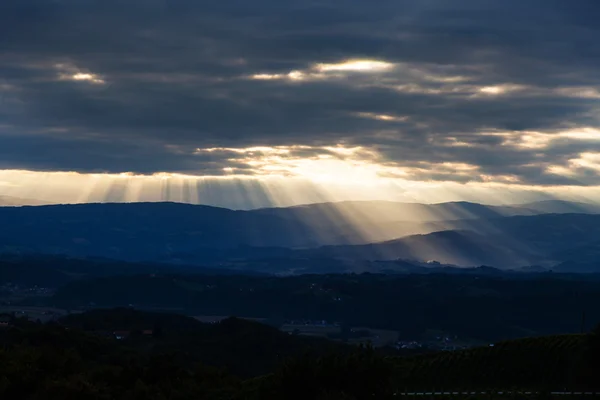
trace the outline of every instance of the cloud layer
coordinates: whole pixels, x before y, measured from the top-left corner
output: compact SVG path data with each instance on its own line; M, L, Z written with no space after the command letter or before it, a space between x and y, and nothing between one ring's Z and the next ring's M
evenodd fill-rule
M154 174L168 172L205 176L254 175L317 175L347 164L382 177L418 181L490 182L533 186L598 185L600 174L600 48L599 3L595 0L529 0L525 1L445 0L318 1L228 0L205 2L186 0L104 1L86 0L18 0L0 4L0 169Z

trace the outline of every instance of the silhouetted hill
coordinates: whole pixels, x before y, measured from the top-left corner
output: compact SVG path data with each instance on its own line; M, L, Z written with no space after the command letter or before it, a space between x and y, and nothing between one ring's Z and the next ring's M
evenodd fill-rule
M544 200L546 201L541 201L523 204L515 205L517 207L521 207L527 209L529 209L541 214L546 213L585 213L596 214L600 213L600 206L593 204L578 202L574 202L559 200Z
M450 229L444 226L443 221L497 218L505 216L535 214L531 210L515 207L488 206L475 203L463 202L454 202L435 204L406 203L386 201L345 201L343 202L311 204L284 208L271 208L255 210L253 212L271 216L277 216L291 222L301 222L307 224L317 231L322 244L332 245L341 244L365 244L388 240L408 235L429 233L435 231ZM427 225L435 222L442 223L441 226L434 227Z
M116 308L114 309L99 309L77 314L70 314L62 318L58 321L61 325L88 331L120 331L149 330L157 326L179 333L183 332L203 329L209 326L193 318L179 314L138 311L130 308Z
M472 218L426 222L393 222L391 215L402 203L378 202L345 202L277 209L238 211L213 207L170 203L90 204L29 207L0 207L0 252L7 254L52 254L76 257L101 257L123 260L213 266L236 264L236 269L251 261L268 260L263 269L278 273L274 260L293 260L293 271L313 271L306 259L338 258L364 260L401 258L422 261L435 260L443 263L477 266L483 264L495 267L515 268L533 264L548 267L566 262L591 262L590 258L579 254L576 249L594 243L600 235L600 214L545 214L521 216L501 216L515 210L509 207L494 208L472 203L445 203L434 205L405 205L414 219L418 215L424 218ZM408 230L420 233L399 238L394 234ZM328 272L343 272L336 266ZM357 271L363 270L361 265L355 265ZM281 273L291 270L283 266Z
M325 223L347 220L349 217L374 222L394 221L417 222L425 222L467 219L492 218L505 216L537 214L537 212L524 206L492 206L469 202L450 202L434 204L408 203L387 201L345 201L330 203L321 203L281 208L267 208L253 211L266 215L275 215L290 219L303 219L309 221L319 221Z
M597 241L600 236L600 215L584 214L545 214L530 216L518 216L485 220L466 220L449 222L446 229L472 231L493 239L499 244L521 251L525 250L537 252L554 256L560 252Z
M563 391L567 388L582 387L581 379L585 368L586 335L564 335L562 336L536 337L496 343L492 346L417 356L410 358L396 360L397 372L395 379L397 385L411 391L429 391L435 388L445 391L463 390L467 387L474 391L502 388L514 388L531 391Z
M366 245L346 246L333 246L323 247L314 251L306 251L310 254L317 254L321 256L375 260L411 259L420 260L434 260L442 263L466 266L491 265L505 268L518 265L527 265L538 260L534 255L516 252L509 247L505 247L479 234L469 231L442 231L423 235L415 235L391 241Z
M505 268L515 268L530 265L537 265L549 268L562 263L561 272L600 272L600 264L596 266L595 262L600 252L598 239L600 235L600 215L584 214L545 214L541 215L505 217L500 218L450 221L428 224L429 229L442 228L452 229L421 235L413 235L390 241L362 245L340 246L326 246L319 249L305 252L323 257L378 259L387 260L397 258L421 260L434 260L444 263L476 266L481 264ZM568 265L587 265L568 271Z
M322 338L294 335L283 332L276 328L257 322L232 317L213 324L199 322L193 318L176 314L139 311L125 308L94 310L85 313L68 315L58 321L61 325L86 331L91 333L120 331L130 333L125 343L129 347L145 353L154 354L168 353L179 354L182 362L190 364L201 362L206 365L226 368L236 375L246 377L264 374L273 370L284 360L290 357L297 357L309 351L315 354L324 354L335 351L343 353L352 350L349 346ZM142 338L140 332L152 330L152 334Z
M202 252L202 248L234 248L238 246L308 246L317 244L310 228L299 223L291 223L274 216L264 216L245 211L236 211L220 208L172 203L132 203L128 204L91 204L6 208L0 208L0 224L3 228L0 234L0 244L4 250L29 251L87 256L100 256L133 260L152 260L174 253L199 253L206 257L210 256Z
M532 392L527 398L550 398L549 391L572 392L595 391L600 389L598 380L600 347L600 334L539 337L497 343L493 346L407 357L386 357L371 349L360 349L320 340L287 335L267 326L237 319L228 319L214 325L199 324L190 319L181 326L186 317L118 309L97 311L70 317L72 324L67 321L45 325L12 320L14 327L0 330L0 375L2 379L1 395L8 399L88 399L92 400L159 399L253 400L274 399L384 399L400 397L407 392L486 392L489 398L522 398L520 392ZM156 326L165 325L148 336L139 332L134 323L128 327L134 330L121 341L97 331L82 331L82 326L98 326L100 318L119 323L101 325L109 330L123 326L120 320L142 321L142 326L154 321ZM468 395L456 394L455 398L468 398ZM310 352L303 352L309 342Z

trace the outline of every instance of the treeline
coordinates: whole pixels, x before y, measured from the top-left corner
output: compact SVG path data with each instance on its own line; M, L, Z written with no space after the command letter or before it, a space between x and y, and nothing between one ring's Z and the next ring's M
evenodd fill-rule
M111 307L133 305L137 307L162 307L178 309L189 315L230 315L276 319L299 319L335 321L353 326L363 326L397 331L403 339L421 339L428 330L447 332L469 339L476 339L489 342L513 338L581 332L582 313L587 313L587 321L600 321L600 289L600 281L548 275L532 275L526 278L450 275L441 274L398 276L363 274L359 275L308 275L285 278L267 277L191 275L144 275L112 277L74 282L60 289L49 302L53 306L73 309L89 306Z
M228 318L215 324L203 323L186 316L167 313L143 312L126 308L95 310L81 314L72 314L59 320L59 325L99 335L106 335L116 331L125 337L120 343L130 349L145 354L176 354L181 365L191 366L198 362L217 367L227 368L230 373L243 378L253 377L271 372L285 359L300 356L308 352L316 354L325 354L330 353L345 354L351 351L352 347L325 339L298 335L290 335L270 326L256 322L235 318Z
M220 370L199 365L188 368L181 366L173 355L155 355L146 357L109 341L59 327L30 327L11 330L9 341L0 352L0 397L8 399L39 400L127 400L146 399L151 400L205 398L219 399L218 394L222 392L234 393L240 384L240 380Z
M236 400L343 398L348 399L361 399L374 392L380 399L391 395L392 363L371 349L335 345L329 348L310 347L290 358L289 343L273 342L273 336L264 336L269 327L260 331L253 322L244 327L242 321L229 320L222 323L212 333L194 337L197 348L173 347L171 340L175 338L173 330L166 329L159 337L147 340L141 337L133 337L123 340L108 339L78 329L56 324L43 325L14 320L16 327L0 330L0 398L31 400L143 400L231 399ZM271 367L269 373L257 378L245 379L231 372L244 363L255 366L265 365L265 361L272 361L273 350L281 356ZM211 360L211 355L196 351L198 347L219 353L218 357ZM190 328L179 326L177 330ZM236 338L237 345L230 340Z
M564 335L535 338L531 338L502 342L491 346L451 352L444 352L397 360L396 381L403 385L401 389L408 391L426 391L435 389L442 391L479 391L502 390L560 391L588 386L590 382L584 379L584 372L588 370L593 360L588 353L588 335Z
M124 329L123 310L115 310L115 318L107 310L83 316L82 321L71 320L72 326L55 324L43 325L14 320L15 327L0 331L0 398L31 400L158 400L221 399L238 400L291 399L352 400L397 398L397 394L405 391L492 390L515 390L543 392L553 390L600 390L600 334L546 337L504 342L491 347L405 358L386 357L369 348L346 347L305 349L301 354L285 356L282 341L271 343L271 347L282 353L282 357L262 376L246 378L231 372L235 367L235 357L225 359L225 364L218 365L203 353L171 346L175 333L195 328L176 317L160 316L136 313L132 327L153 322L160 324L171 318L175 325L153 338L133 337L123 340L108 339L87 333L76 327L79 322L92 323L104 316ZM253 324L234 323L230 321L193 338L203 349L219 346L220 354L235 353L238 361L262 366L260 359L269 359L268 347L272 337L262 337L266 332ZM238 346L228 349L234 336Z

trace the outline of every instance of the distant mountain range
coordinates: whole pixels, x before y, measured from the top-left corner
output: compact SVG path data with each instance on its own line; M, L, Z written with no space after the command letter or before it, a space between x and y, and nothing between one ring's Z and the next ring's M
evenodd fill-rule
M307 224L319 231L322 241L327 244L365 244L389 240L409 235L429 233L442 230L463 229L462 225L456 221L470 220L475 221L514 216L529 216L554 213L562 214L571 213L600 214L600 206L592 204L570 202L559 200L549 200L519 205L493 206L467 202L451 202L434 204L407 203L383 201L353 201L333 203L323 203L283 208L271 208L255 210L254 212L272 216L277 216L291 222ZM470 225L465 229L473 229Z
M375 220L387 221L422 222L442 221L463 219L492 218L510 216L521 216L554 213L600 213L600 206L594 204L571 202L560 200L548 200L522 204L498 206L467 202L449 202L433 204L409 203L385 201L349 201L330 203L320 203L282 208L267 208L254 211L266 215L274 215L285 218L301 218L305 220L317 220L330 219L337 216L346 216L350 214Z
M376 201L313 204L304 206L239 211L222 208L174 203L120 203L9 207L0 207L0 251L7 253L34 254L61 254L79 257L103 257L128 261L145 261L196 264L214 267L235 265L236 270L245 265L267 264L275 272L304 268L302 264L347 263L364 269L367 262L405 259L419 262L432 261L462 266L476 266L485 265L503 268L514 268L534 265L560 269L564 272L587 272L600 271L600 263L596 264L596 256L600 254L600 206L560 201L547 201L511 206L490 206L465 202L421 204Z
M309 251L321 257L374 260L391 260L402 259L428 261L436 261L446 264L469 266L490 265L508 268L510 267L543 263L547 260L544 255L524 246L517 247L507 246L498 241L468 230L462 231L450 230L421 235L415 235L390 241L363 245L327 246Z

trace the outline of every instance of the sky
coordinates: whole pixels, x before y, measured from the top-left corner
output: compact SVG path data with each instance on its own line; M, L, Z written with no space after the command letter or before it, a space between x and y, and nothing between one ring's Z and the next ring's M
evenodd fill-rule
M464 200L498 204L554 198L600 201L600 29L598 0L379 0L372 2L361 0L206 0L9 0L0 2L0 195L54 202L131 201L180 201L244 208L323 201L377 199L426 202Z

